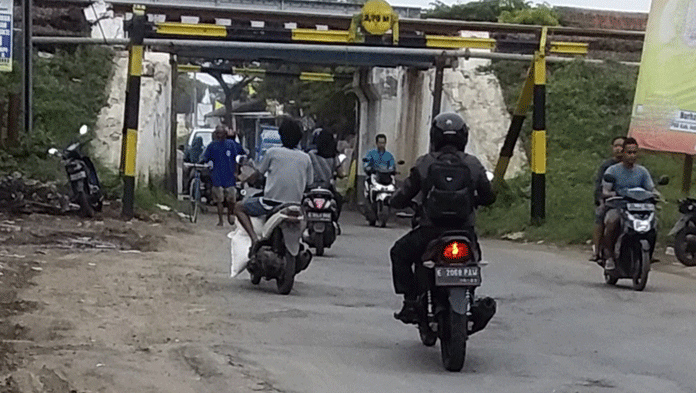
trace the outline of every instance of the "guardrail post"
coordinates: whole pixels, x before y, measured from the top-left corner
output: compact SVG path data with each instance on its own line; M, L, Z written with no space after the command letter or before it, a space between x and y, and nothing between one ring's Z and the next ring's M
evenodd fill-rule
M534 61L533 116L532 149L531 170L532 168L531 201L531 214L532 222L535 226L541 224L545 218L545 184L546 162L546 121L545 117L546 79L546 58L545 54L546 36L546 27L542 31L541 43L539 51L535 52Z
M125 220L134 217L134 208L136 164L137 143L139 116L140 90L143 56L143 44L145 29L145 7L136 5L133 8L133 24L130 32L131 40L129 47L129 62L122 142L121 168L124 184L122 216Z

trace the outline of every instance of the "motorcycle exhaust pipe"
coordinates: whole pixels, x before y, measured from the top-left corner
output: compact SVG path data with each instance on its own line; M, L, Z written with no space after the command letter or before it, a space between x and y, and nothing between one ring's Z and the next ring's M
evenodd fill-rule
M470 335L475 333L484 329L495 314L497 310L497 303L493 298L488 297L475 300L471 308L473 326L468 333Z

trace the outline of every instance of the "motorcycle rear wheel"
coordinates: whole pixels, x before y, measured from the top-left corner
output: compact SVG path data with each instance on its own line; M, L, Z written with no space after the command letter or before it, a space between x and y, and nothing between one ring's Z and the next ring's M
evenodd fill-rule
M696 266L696 247L689 245L689 236L696 236L696 227L686 227L677 233L675 237L674 246L675 256L683 265L691 267Z
M459 314L450 308L441 314L441 322L439 325L439 331L442 361L446 370L453 372L459 372L463 368L466 352L467 330L467 319L466 315Z
M88 195L84 192L79 192L77 196L77 200L80 207L80 214L84 217L90 218L94 217L94 210L89 201Z
M284 257L285 259L285 265L284 270L280 277L277 278L276 281L278 293L284 295L288 295L291 291L294 284L294 280L296 269L296 262L295 258L288 252L286 252Z
M315 233L314 235L314 239L313 239L316 250L316 255L319 256L323 256L324 254L324 234L322 233Z

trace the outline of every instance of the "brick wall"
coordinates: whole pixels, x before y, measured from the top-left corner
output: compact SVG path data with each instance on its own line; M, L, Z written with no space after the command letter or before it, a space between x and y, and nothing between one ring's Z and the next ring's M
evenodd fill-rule
M643 31L646 29L648 14L644 13L592 10L568 7L555 7L561 18L563 26L586 28L612 29L621 30L630 30Z

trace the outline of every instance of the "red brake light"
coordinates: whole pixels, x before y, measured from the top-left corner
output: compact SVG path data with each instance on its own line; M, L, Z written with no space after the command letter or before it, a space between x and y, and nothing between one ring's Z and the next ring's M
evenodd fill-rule
M314 203L317 209L323 209L324 205L326 201L325 199L317 198L315 200L314 198Z
M470 251L467 245L463 243L457 242L456 241L450 243L444 248L443 253L443 257L449 260L460 260L469 258Z

